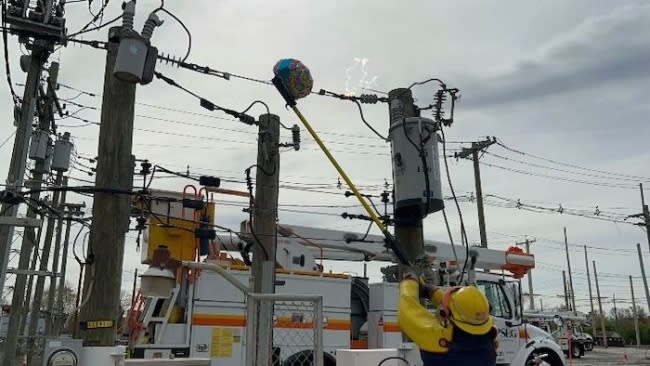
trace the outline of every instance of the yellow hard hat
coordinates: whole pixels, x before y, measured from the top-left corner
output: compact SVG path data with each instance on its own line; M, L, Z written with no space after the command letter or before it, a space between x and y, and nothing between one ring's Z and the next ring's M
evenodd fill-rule
M489 315L489 304L485 295L477 288L473 286L467 286L454 289L447 294L447 301L442 301L447 303L448 310L450 314L452 322L458 327L469 334L478 335L482 335L488 333L494 325L493 319Z

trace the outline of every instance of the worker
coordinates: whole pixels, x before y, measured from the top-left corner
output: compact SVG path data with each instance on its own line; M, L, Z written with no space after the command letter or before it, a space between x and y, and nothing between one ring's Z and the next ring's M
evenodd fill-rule
M407 275L400 285L400 295L398 319L402 331L419 347L424 366L444 365L449 366L464 365L491 366L496 364L497 328L489 313L489 303L481 291L474 286L455 287L444 289L421 283L420 279L413 275ZM439 309L437 313L433 314L420 304L419 297L427 298Z

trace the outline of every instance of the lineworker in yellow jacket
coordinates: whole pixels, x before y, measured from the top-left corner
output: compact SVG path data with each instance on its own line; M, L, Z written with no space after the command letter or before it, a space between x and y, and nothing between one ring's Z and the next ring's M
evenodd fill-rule
M455 287L447 289L437 288L430 285L421 285L419 280L413 275L409 275L400 283L400 297L398 319L402 331L419 347L424 366L436 366L440 365L449 366L492 366L496 364L496 349L498 345L496 341L497 329L489 313L489 303L484 294L474 286ZM438 313L433 314L418 302L420 297L424 297L430 300L439 309Z

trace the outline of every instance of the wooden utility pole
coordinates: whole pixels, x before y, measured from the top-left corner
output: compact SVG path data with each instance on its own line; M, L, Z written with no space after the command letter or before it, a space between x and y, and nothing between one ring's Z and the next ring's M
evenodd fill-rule
M533 283L532 276L532 270L529 269L529 270L527 274L528 280L529 302L529 306L530 310L534 310L535 309L534 300ZM527 237L523 243L516 243L516 245L519 245L524 244L526 249L526 253L530 255L530 244L536 242L536 239L530 240Z
M55 324L54 329L55 335L58 335L63 327L64 315L63 297L65 290L65 285L67 266L67 255L69 246L71 225L72 225L72 216L82 216L83 212L80 208L85 207L85 203L81 204L66 204L67 211L65 236L61 256L61 267L58 287L56 299ZM79 274L81 277L82 273Z
M641 182L639 185L640 189L642 208L642 215L644 219L644 223L646 231L648 244L650 250L650 211L648 207L645 203L643 185Z
M114 346L116 336L116 326L120 313L120 300L125 234L128 230L130 206L130 196L124 193L132 191L132 178L134 165L132 150L134 111L136 84L119 80L113 74L121 33L121 27L112 27L109 31L106 60L96 174L96 187L118 191L122 193L95 192L93 203L93 217L88 246L93 250L94 257L92 263L87 266L84 282L84 305L80 310L79 318L81 322L96 321L112 321L112 327L81 330L81 336L86 346Z
M413 216L397 219L395 225L395 232L396 240L402 247L407 256L412 259L418 258L424 251L424 243L422 219L418 214ZM389 113L396 113L404 118L417 117L418 113L415 106L411 90L404 88L393 89L389 93ZM409 268L401 264L399 274L400 278ZM388 126L394 122L392 116ZM401 183L394 181L395 186ZM402 120L396 123L403 123Z
M27 357L30 364L35 350L35 339L39 323L42 316L41 309L43 295L46 275L38 275L36 281L32 303L29 314L29 319L27 324L28 330L28 350ZM42 274L48 272L48 267L49 259L56 221L56 217L50 215L47 220L47 227L43 244L43 248L41 255L39 270ZM58 208L61 195L61 191L56 191L53 193L52 206ZM62 180L62 171L56 174L55 182L55 186L61 186ZM53 269L51 273L51 281L55 281L55 273Z
M605 315L603 311L602 304L599 287L596 265L595 261L592 261L594 275L596 287L600 317L600 321L601 329L602 333L603 345L606 349L608 347L607 340L606 330L605 325Z
M37 93L42 71L42 67L48 56L48 52L36 47L32 52L20 110L20 114L18 118L12 154L6 182L6 191L16 192L23 186L28 152L37 97ZM0 225L0 254L2 263L0 267L0 289L4 289L6 274L9 264L9 260L14 230L13 226L5 225ZM11 217L17 217L19 206L5 203L0 206L0 216ZM33 211L31 217L37 217Z
M277 238L277 213L279 190L279 178L280 162L279 147L280 121L278 116L270 114L260 115L259 122L255 201L253 212L252 232L255 243L253 247L253 261L252 265L253 289L254 293L275 293L275 265ZM273 339L273 323L271 317L262 314L272 314L272 304L265 301L260 304L256 330L258 345L254 357L256 365L267 365L271 359Z
M649 310L650 308L650 292L648 286L648 284L643 261L641 248L640 243L636 243L638 255L640 265L641 273L643 281L646 298Z
M571 311L570 307L568 291L567 286L566 271L563 270L562 273L563 285L564 293L565 307L567 311Z
M571 297L571 306L572 304L571 310L575 312L576 311L575 300L575 296L573 284L572 279L572 272L568 247L568 243L567 236L566 227L564 227L564 237L566 257L567 261L568 273L569 288Z
M458 158L466 158L470 155L472 156L474 171L475 184L477 204L478 218L480 233L481 247L487 248L487 237L485 220L483 198L480 169L479 158L480 158L479 153L491 145L496 143L496 139L489 139L477 142L473 142L471 148L463 148L461 152L454 154Z
M632 277L630 274L629 277L630 289L631 293L632 309L634 321L635 332L635 336L637 348L639 348L641 343L640 342L640 333L638 315L636 304L634 291Z
M20 333L21 335L26 333L27 316L31 303L35 275L39 257L39 249L43 232L46 230L46 224L44 223L39 229L36 238L35 245L32 256L31 262L30 264L25 296L23 303L23 314L21 314Z
M618 316L616 302L616 298L615 293L614 293L612 298L614 314L614 327L617 332L618 330L617 324L618 322Z
M61 215L57 221L56 235L53 256L52 273L60 274L59 265L64 218L63 215L66 199L66 191L63 191L57 208ZM56 277L52 276L50 278L46 308L46 312L47 316L46 321L46 334L50 335L54 333L53 327L55 323L54 314L54 304L57 285ZM68 179L67 177L62 177L62 186L67 188Z
M594 315L594 308L593 299L592 288L590 278L590 272L588 262L587 247L585 244L584 246L585 262L588 285L590 308L592 316Z
M14 289L12 301L12 305L7 328L7 339L4 345L4 352L2 365L14 365L17 347L18 337L24 334L20 331L21 319L25 302L25 289L27 280L26 271L28 267L32 251L38 244L35 239L34 228L26 227L24 231ZM28 78L28 84L25 90L25 97L30 99L25 100L23 104L31 104L40 80L41 69L45 54L34 51L32 57ZM39 199L41 186L43 182L43 175L45 168L45 160L37 160L30 187L35 191L30 194L29 200L36 203ZM49 99L49 91L54 90L58 76L59 66L58 62L51 62L49 70L48 84L52 87L48 87L48 99L50 103L54 100ZM53 115L46 115L42 112L39 116L39 129L49 131ZM27 211L26 217L34 218L38 215L32 205ZM32 116L22 116L23 122L31 125ZM31 113L31 108L27 107L25 113ZM46 106L45 111L52 110ZM32 80L35 76L37 80ZM33 92L28 90L33 88Z

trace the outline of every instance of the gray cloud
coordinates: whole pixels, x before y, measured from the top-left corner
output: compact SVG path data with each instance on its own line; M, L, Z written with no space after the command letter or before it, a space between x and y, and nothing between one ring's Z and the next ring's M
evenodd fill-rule
M517 63L509 70L493 75L470 81L464 97L464 105L468 108L477 108L535 99L558 94L564 94L591 89L603 91L612 88L620 87L622 83L633 81L644 81L650 77L650 6L625 6L605 15L588 18L570 32L557 37L544 45L533 55Z

